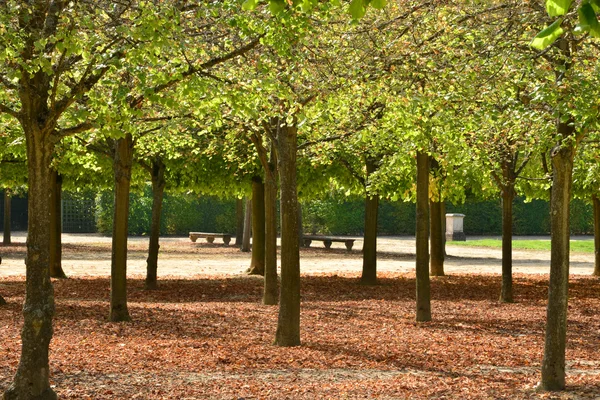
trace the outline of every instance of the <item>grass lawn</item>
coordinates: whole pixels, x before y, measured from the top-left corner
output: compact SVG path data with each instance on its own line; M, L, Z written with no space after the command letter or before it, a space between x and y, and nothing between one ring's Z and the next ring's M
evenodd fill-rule
M513 240L513 249L534 250L539 250L550 251L550 240ZM483 247L502 248L502 241L499 239L477 239L475 240L468 240L464 242L453 241L448 245L454 245L472 247ZM572 252L579 252L594 253L594 244L593 240L571 240L570 247Z

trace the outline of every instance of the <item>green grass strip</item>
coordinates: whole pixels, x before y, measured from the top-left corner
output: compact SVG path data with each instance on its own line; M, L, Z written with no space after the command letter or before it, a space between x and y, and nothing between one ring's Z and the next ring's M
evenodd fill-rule
M533 250L550 251L550 240L512 240L514 250ZM502 241L499 239L476 239L474 240L468 240L464 242L456 242L458 241L447 242L447 245L453 245L468 247L477 247L502 248ZM594 253L594 240L570 240L570 247L572 252L577 252Z

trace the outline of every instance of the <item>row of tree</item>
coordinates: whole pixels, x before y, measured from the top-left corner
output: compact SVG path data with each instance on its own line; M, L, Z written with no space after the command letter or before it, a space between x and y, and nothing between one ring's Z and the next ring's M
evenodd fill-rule
M109 320L128 321L126 268L129 195L133 182L151 181L154 196L147 287L157 287L159 215L165 188L241 196L252 189L255 238L264 235L264 248L255 241L252 269L264 259L265 304L280 304L275 343L282 346L300 345L300 283L298 194L309 197L340 189L366 195L363 283L376 284L376 234L377 206L380 196L417 202L416 319L431 320L429 276L443 274L443 200L463 200L467 191L484 196L501 192L503 203L502 301L513 301L510 242L514 193L552 199L552 253L547 335L541 386L548 390L564 389L569 240L568 209L572 192L597 200L595 136L598 128L598 65L596 43L587 38L595 32L597 1L580 5L580 26L576 28L570 1L436 2L414 0L385 6L383 1L353 0L348 7L354 22L348 25L347 6L317 0L222 2L90 2L33 1L26 4L9 0L0 3L0 39L1 185L11 188L26 183L29 194L29 222L26 265L27 275L21 362L5 398L54 398L48 379L48 349L51 338L54 301L50 276L64 277L60 264L59 192L62 184L77 187L111 185L110 170L115 196ZM281 202L281 288L277 283L276 198ZM548 13L560 19L547 29Z

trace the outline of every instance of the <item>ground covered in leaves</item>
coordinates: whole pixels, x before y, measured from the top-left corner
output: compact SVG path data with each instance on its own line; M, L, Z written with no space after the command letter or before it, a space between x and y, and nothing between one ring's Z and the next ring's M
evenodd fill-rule
M414 323L414 274L383 274L380 285L371 287L358 285L358 277L350 274L302 276L302 347L280 348L273 345L278 307L260 305L262 285L260 278L244 276L200 276L162 279L159 291L144 291L141 277L129 281L131 323L107 323L109 286L107 277L79 277L55 282L56 303L55 332L51 347L51 379L57 393L64 399L292 399L394 398L502 399L559 398L563 399L600 398L600 327L599 280L589 277L572 277L569 303L568 368L568 391L556 395L536 393L543 348L547 276L515 276L516 304L501 304L497 300L501 278L491 275L457 275L432 279L433 323ZM0 391L10 383L19 359L24 277L0 277L0 290L9 304L0 308Z

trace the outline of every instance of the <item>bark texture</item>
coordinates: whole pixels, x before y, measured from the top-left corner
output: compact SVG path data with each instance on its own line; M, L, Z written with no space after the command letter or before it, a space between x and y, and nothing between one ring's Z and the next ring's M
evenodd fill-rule
M429 265L429 157L427 153L423 151L417 151L417 190L416 213L416 320L420 322L431 321L430 288Z
M277 128L277 147L280 182L280 193L282 225L281 244L281 283L280 304L275 342L279 346L295 346L300 345L300 268L298 226L298 207L296 175L297 139L297 127L282 125Z
M11 245L11 206L12 200L11 202L12 197L9 189L5 189L4 194L4 212L3 219L4 217L3 230L3 245Z
M127 250L128 228L129 200L131 174L133 159L133 137L128 133L124 138L117 139L114 143L114 154L113 163L115 192L111 266L111 287L109 320L113 322L130 321L127 303Z
M33 115L29 115L21 121L26 139L28 166L28 207L29 211L26 265L26 293L23 309L24 321L21 333L21 358L15 375L11 384L2 397L7 400L18 399L56 399L56 395L49 385L49 363L48 356L49 344L53 333L52 320L54 313L54 299L53 288L50 277L50 248L51 176L50 163L54 145L54 141L51 132L41 130L38 124L38 112L43 112L44 107L36 106L30 103L23 106L29 107Z
M250 199L247 199L245 203L244 220L244 227L242 244L241 249L242 252L249 252L250 250L251 229L252 217L252 204Z
M50 229L50 275L54 278L67 278L67 277L62 268L62 211L61 207L62 181L62 176L54 168L51 172L51 202Z
M243 199L239 198L236 201L236 233L235 246L241 246L243 241L244 221L244 203Z
M570 228L569 213L572 185L573 160L575 152L574 144L568 139L554 148L551 153L553 176L551 202L551 245L550 278L548 296L547 321L544 354L542 365L541 389L550 391L565 390L565 358L567 323L569 262L570 242ZM572 125L564 122L559 122L557 132L567 139L574 133Z
M502 284L500 298L501 302L510 303L514 301L513 296L512 261L512 243L513 203L515 191L514 190L514 178L512 175L512 169L509 162L504 162L503 168L502 207Z
M263 181L261 177L256 176L252 178L252 247L251 264L247 272L252 275L259 275L264 276L265 270L265 190Z
M594 248L595 258L593 276L600 276L600 199L595 195L593 195L592 199L594 218Z
M445 233L443 229L443 221L446 217L442 212L443 208L442 206L443 202L436 200L430 200L430 241L431 247L430 274L433 276L445 276L444 267L445 248L444 243Z
M157 289L158 256L160 247L159 240L160 236L161 214L164 196L164 192L166 184L165 176L166 164L158 157L153 160L151 168L151 177L153 200L152 206L151 223L149 242L149 249L147 261L147 273L145 283L146 289Z
M363 255L363 266L362 270L361 283L367 285L373 285L377 284L377 229L379 201L379 195L375 194L371 195L367 194L365 198L365 211Z
M271 148L270 155L265 176L265 269L263 299L263 304L268 305L276 305L278 302L279 291L277 273L277 212L276 208L277 192L277 169L275 149Z
M377 169L377 160L368 156L365 161L366 165L366 179L362 182L365 187L365 215L364 226L363 249L363 264L361 280L361 284L372 285L377 284L377 228L378 218L379 198L379 194L368 194L367 187L370 177Z

